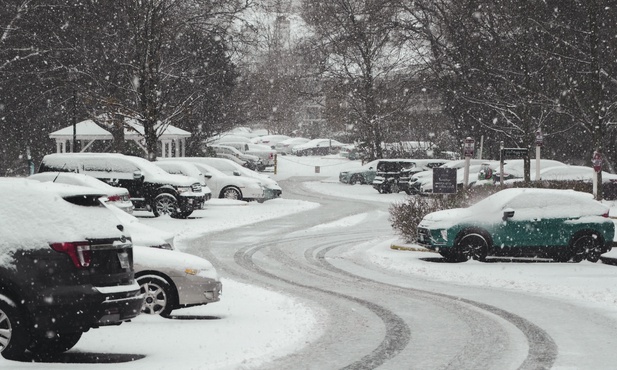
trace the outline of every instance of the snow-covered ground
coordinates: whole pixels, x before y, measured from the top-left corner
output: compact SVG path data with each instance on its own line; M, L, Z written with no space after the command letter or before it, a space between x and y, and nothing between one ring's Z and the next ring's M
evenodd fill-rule
M214 304L175 311L176 319L142 316L118 327L96 329L86 333L71 352L122 355L134 355L134 361L113 363L114 368L149 369L162 369L177 366L186 369L248 369L297 349L320 334L319 321L314 312L293 297L223 278L223 295L221 301ZM494 287L575 300L611 309L617 301L617 271L615 267L598 263L481 263L474 261L458 264L430 263L424 259L438 256L427 251L392 250L391 245L417 246L404 244L393 232L391 238L375 245L358 247L347 252L396 273L460 284ZM215 200L210 201L207 209L196 212L187 220L172 219L168 217L152 218L138 212L145 224L176 233L176 247L182 251L188 241L212 232L237 228L246 225L319 207L317 203L285 199L285 192L282 199L271 200L262 204ZM405 194L379 194L372 187L364 185L349 186L338 182L338 174L341 170L361 166L360 162L338 157L308 157L280 156L276 174L270 176L279 181L299 176L306 179L305 186L313 191L345 198L370 200L388 203L405 199ZM11 362L0 359L0 366L13 369L45 368L50 369L84 368L92 365L81 363L35 363ZM351 216L343 220L319 226L344 228L360 221ZM610 255L617 257L617 250Z

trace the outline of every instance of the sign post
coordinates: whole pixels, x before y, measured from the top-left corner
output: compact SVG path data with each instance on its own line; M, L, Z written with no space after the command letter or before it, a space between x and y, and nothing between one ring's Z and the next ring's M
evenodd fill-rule
M541 180L540 171L540 164L541 148L543 145L543 134L540 128L536 131L536 174L535 178L536 182Z
M464 144L464 148L465 164L464 171L463 190L467 190L469 179L469 174L470 160L473 156L474 152L475 140L470 137L466 137Z
M593 195L595 199L598 199L598 178L602 168L603 159L601 153L598 151L594 151L592 159L592 163L594 171L593 178Z

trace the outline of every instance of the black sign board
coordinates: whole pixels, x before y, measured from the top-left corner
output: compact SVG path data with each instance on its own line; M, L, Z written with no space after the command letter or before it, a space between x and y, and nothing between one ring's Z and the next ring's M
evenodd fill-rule
M433 193L449 194L456 193L457 177L457 170L453 168L445 168L437 167L433 169Z
M527 148L504 148L502 149L501 150L501 158L504 159L516 159L525 158L529 156L529 152Z

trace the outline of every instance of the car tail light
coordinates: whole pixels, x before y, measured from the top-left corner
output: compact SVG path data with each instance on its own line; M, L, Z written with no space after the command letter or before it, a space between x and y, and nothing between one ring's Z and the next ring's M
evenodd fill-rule
M609 216L609 214L610 210L606 211L603 215L602 213L602 217L608 218Z
M274 156L273 153L270 153L269 155L269 159L273 159Z
M108 201L113 202L117 202L122 200L122 197L119 195L112 195L108 196Z
M90 243L87 241L82 241L78 242L72 242L54 243L50 244L51 248L58 252L68 254L72 261L74 265L78 268L85 268L90 266L92 254L91 253Z

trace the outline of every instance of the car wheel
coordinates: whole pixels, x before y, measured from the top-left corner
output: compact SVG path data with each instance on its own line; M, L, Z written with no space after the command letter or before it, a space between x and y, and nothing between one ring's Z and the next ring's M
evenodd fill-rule
M400 192L400 188L398 184L398 183L395 182L391 184L390 188L390 192L396 194L398 194Z
M457 252L461 259L465 259L467 260L472 259L481 261L485 261L488 251L488 243L485 238L481 235L477 233L470 233L465 235L458 241L457 246Z
M221 198L238 200L242 200L242 195L239 189L238 189L234 187L225 187L221 192Z
M4 296L0 296L0 350L3 357L7 359L18 359L23 355L30 343L30 334L28 330L28 325L25 318L19 310L16 304L11 300Z
M144 300L141 313L152 315L169 316L173 308L173 288L166 280L160 277L151 275L137 278L137 281L141 289L141 293L145 294Z
M578 263L585 259L586 259L592 262L597 262L602 252L600 247L601 243L597 235L589 233L589 234L576 235L573 239L571 244L572 258L573 261Z
M163 215L171 215L177 213L178 205L176 198L170 194L162 193L157 196L154 200L153 212L156 217Z
M352 176L349 182L350 185L362 184L362 176L358 174Z
M33 353L43 355L53 355L62 353L67 351L75 346L82 336L82 332L75 333L58 333L52 337L48 337L43 333L37 334L33 336L29 349Z

